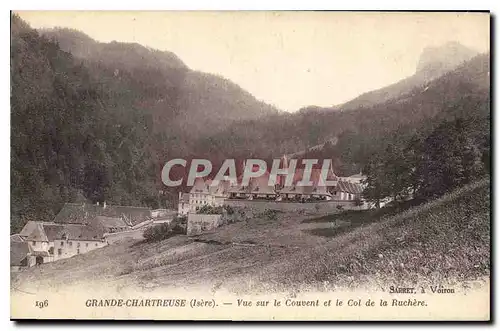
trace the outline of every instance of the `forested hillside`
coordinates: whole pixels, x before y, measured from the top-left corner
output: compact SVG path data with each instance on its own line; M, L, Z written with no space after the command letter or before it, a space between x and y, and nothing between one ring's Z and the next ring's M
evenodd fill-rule
M177 193L162 186L160 174L165 161L173 157L189 158L195 155L194 145L208 134L212 134L238 120L278 113L277 109L259 101L235 84L221 77L189 70L173 53L151 50L137 44L111 43L99 43L76 31L68 30L55 30L41 35L14 14L11 20L11 120L12 127L11 160L12 232L16 231L29 219L51 220L65 202L84 201L106 201L111 204L142 205L153 207L173 206Z
M217 132L236 120L253 119L279 112L276 108L259 101L235 84L223 77L191 70L174 53L150 49L138 44L117 42L105 43L98 42L78 31L67 29L41 30L41 34L58 43L62 50L70 52L78 59L82 59L99 81L103 81L103 87L120 94L115 97L115 102L125 107L138 106L152 115L156 133L172 132L193 139Z
M489 54L482 54L464 63L457 68L422 86L417 87L395 99L368 107L342 111L310 111L267 117L265 121L251 120L236 123L226 130L201 141L196 145L201 147L197 152L204 155L239 154L244 152L255 155L278 155L305 150L312 146L322 144L333 138L338 138L335 145L328 143L320 150L306 152L304 156L335 159L337 172L342 175L349 175L360 171L373 153L383 149L391 135L398 134L401 139L418 131L423 133L444 121L454 119L458 117L479 116L488 122L490 111L490 73Z
M338 147L328 145L314 155L320 157L334 158L340 174L347 175L361 170L370 152L365 150L389 133L399 128L406 130L420 130L421 123L428 119L438 120L450 117L448 108L468 109L469 105L474 103L485 104L484 95L489 101L489 55L482 55L468 62L476 53L454 41L438 47L424 49L416 69L415 75L380 90L367 93L333 111L313 107L292 114L276 112L271 106L256 103L252 96L227 80L213 75L191 71L172 53L149 50L139 45L118 43L98 43L82 33L66 29L59 29L42 32L58 41L63 49L73 52L86 61L91 68L97 64L106 66L108 71L116 72L115 51L108 56L109 49L122 48L125 59L117 62L127 64L119 69L124 73L130 68L142 67L155 68L164 75L157 80L151 75L130 75L130 81L111 89L130 96L130 100L141 103L142 112L150 114L155 137L152 141L156 155L169 156L210 158L216 164L228 157L243 158L251 156L267 159L304 150L338 137ZM164 92L161 96L149 98L143 89L148 86ZM103 70L93 70L102 82ZM452 75L446 78L446 72L455 68ZM122 103L125 96L115 98L116 102ZM366 95L374 95L367 102L363 101Z
M90 72L81 61L77 60L69 53L62 51L57 44L39 35L16 16L12 16L11 40L11 168L12 232L16 231L28 220L51 220L65 201L99 201L106 200L112 203L143 205L159 205L155 165L148 145L150 126L147 115L138 108L125 109L115 102L116 95L95 81Z
M327 111L315 108L295 113L285 113L257 100L249 93L222 77L190 70L175 54L149 49L137 44L99 43L79 32L70 30L43 31L42 36L14 15L11 24L11 168L12 232L16 231L28 220L51 220L65 202L85 201L157 207L175 203L177 192L162 185L160 173L165 161L174 157L211 159L216 165L226 158L256 157L266 159L301 151L305 157L333 158L338 175L349 175L363 170L380 169L380 164L373 161L400 150L415 151L410 143L429 153L438 153L432 147L450 133L450 150L458 151L461 165L482 163L473 174L460 173L459 184L487 173L489 157L490 75L489 54L482 54L460 65L447 73L386 101L372 105L348 110ZM437 157L445 163L450 156L439 154L419 154L419 165L431 167L421 160ZM383 189L384 194L401 195L396 189ZM382 171L372 182L387 180ZM418 187L432 187L432 182L422 186L423 177L419 177ZM309 147L327 143L316 151L307 151ZM467 146L468 153L459 154L460 146ZM388 170L395 164L384 164ZM415 163L410 163L412 169L417 167ZM388 146L396 146L389 152Z
M414 74L400 81L383 88L365 93L354 99L337 107L343 110L372 106L376 104L385 102L399 97L410 92L414 89L423 85L434 79L439 77L447 72L452 70L479 54L477 52L464 46L457 42L449 42L439 47L428 47L423 50L418 62L416 65L416 70Z

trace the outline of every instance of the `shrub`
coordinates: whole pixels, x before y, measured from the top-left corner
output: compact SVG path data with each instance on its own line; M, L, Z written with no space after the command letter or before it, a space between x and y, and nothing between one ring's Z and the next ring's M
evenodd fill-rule
M224 205L223 208L228 215L232 215L236 212L235 211L233 207L228 205Z
M230 206L225 205L223 208L224 212L223 212L221 220L222 220L223 224L229 224L246 220L250 217L249 216L245 210L241 208L237 208Z
M362 201L360 197L356 197L356 199L354 201L354 205L357 206L362 206L364 203L363 199Z
M173 224L173 229L176 229L181 231L181 233L185 234L186 232L188 219L186 215L181 215L183 216L178 216L174 217L172 224Z
M227 205L221 206L217 206L205 205L203 206L198 208L197 211L198 214L212 214L210 215L217 214L222 214L233 215L236 211L234 207Z
M217 206L205 205L198 208L197 209L197 213L200 214L212 214L210 215L217 214L222 214L223 212L223 207L221 206Z
M275 220L277 219L277 215L278 211L273 209L266 209L266 210L259 214L258 217L261 218L269 220Z
M175 219L170 223L165 223L153 226L145 230L143 235L146 241L151 242L160 241L169 238L178 234L186 234L186 226L179 222L176 222Z

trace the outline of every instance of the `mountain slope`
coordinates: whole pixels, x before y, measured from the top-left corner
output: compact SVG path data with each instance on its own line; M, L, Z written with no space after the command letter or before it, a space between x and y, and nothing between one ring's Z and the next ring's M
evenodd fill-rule
M422 75L429 80L438 77L448 71L452 70L467 61L471 59L479 53L464 46L457 42L449 42L439 47L428 47L423 50L417 65L416 74Z
M197 241L181 235L155 243L141 243L131 242L113 245L78 256L33 268L17 275L13 282L14 286L24 291L51 286L102 290L102 286L109 288L131 288L155 290L184 286L204 286L209 289L220 288L238 293L298 290L306 283L308 289L328 290L363 285L384 287L414 280L421 286L480 280L490 274L490 194L488 181L481 181L457 190L435 201L365 222L342 221L350 216L362 218L372 211L350 212L359 215L333 214L314 219L298 214L278 214L277 219L271 220L261 217L224 226L215 233L201 235ZM234 241L247 245L232 245Z
M91 71L69 53L62 51L57 44L41 36L14 14L11 23L11 200L12 211L11 231L15 232L29 220L51 221L65 202L98 201L105 200L113 204L156 205L160 203L156 186L155 166L149 145L151 139L147 114L135 108L125 108L115 102L117 91L103 88L102 82L97 83ZM128 96L131 92L123 90L122 95ZM139 90L142 94L148 91Z
M115 41L108 43L99 43L80 31L66 28L58 29L41 29L39 33L51 39L55 39L63 51L70 52L76 57L104 63L108 65L116 65L119 67L135 68L140 67L161 68L162 70L169 69L187 69L187 67L174 53L163 51L154 50L135 43L120 43Z
M479 117L482 126L489 123L490 105L489 54L480 55L449 72L399 97L368 107L336 112L325 111L282 113L258 101L236 85L219 77L189 70L174 55L164 52L157 53L138 45L117 43L101 44L79 34L57 44L39 34L14 15L12 21L11 46L11 120L12 126L11 185L13 223L20 224L34 217L49 221L64 203L88 199L93 202L105 200L113 204L128 204L165 207L166 199L173 205L177 192L162 185L160 172L167 159L178 157L189 159L193 157L209 158L216 165L226 158L258 158L267 159L320 146L313 151L308 151L301 156L334 159L336 172L340 175L357 173L370 156L385 147L388 133L400 132L401 139L412 132L429 130L439 122L457 117ZM88 59L76 58L58 47L71 42L75 51ZM166 196L159 196L158 191L169 191ZM114 62L113 58L121 58L122 62ZM148 58L144 66L143 56Z
M65 202L88 201L106 201L111 204L146 206L154 208L172 206L177 195L172 189L163 187L160 174L166 159L175 156L186 158L193 156L197 142L239 120L256 118L279 111L259 101L236 85L220 77L191 71L172 53L155 51L136 44L111 43L107 44L97 43L81 33L65 30L60 34L67 37L56 41L54 35L41 35L14 14L11 19L11 161L12 231L16 232L26 221L34 219L50 221ZM77 58L67 51L73 47L76 53L87 58Z
M244 119L255 119L279 111L275 108L257 100L237 85L222 77L190 70L175 54L151 49L137 44L116 42L106 43L97 42L81 32L68 29L41 30L43 35L57 41L62 49L85 61L95 75L97 80L105 79L106 88L119 91L137 92L135 96L124 100L117 98L117 102L123 102L125 107L137 106L150 113L154 120L157 129L161 132L172 128L179 135L179 126L185 134L200 136L217 131L228 126L231 122ZM119 79L122 75L127 75L127 81L120 84L106 81ZM152 93L143 93L144 89Z
M342 110L353 109L361 107L366 107L387 101L391 99L397 98L430 81L457 67L477 55L478 53L456 42L450 42L438 47L429 47L424 49L418 62L415 74L383 88L365 93L350 101L336 107Z
M352 165L366 161L367 156L380 148L389 133L399 130L402 134L407 135L424 127L429 129L440 121L457 117L476 116L489 120L490 106L490 61L489 54L482 54L460 65L455 69L421 86L412 89L404 95L375 105L348 110L331 112L326 111L301 112L279 116L272 116L262 120L245 121L236 123L224 131L198 142L197 146L204 146L199 152L205 155L234 155L241 152L243 145L247 154L268 157L273 157L307 150L313 146L322 145L327 141L335 141L335 145L330 143L325 148L301 154L308 157L333 158L347 165L345 169L337 168L341 175L345 170L347 175L359 172L360 168ZM260 144L254 143L257 138Z

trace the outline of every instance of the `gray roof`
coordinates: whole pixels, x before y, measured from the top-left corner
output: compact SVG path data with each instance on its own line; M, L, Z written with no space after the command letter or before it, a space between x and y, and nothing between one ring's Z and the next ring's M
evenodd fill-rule
M32 231L26 238L27 241L43 241L47 242L49 241L43 227L43 223L41 222L36 222L35 226Z
M116 217L98 216L97 215L96 219L103 227L108 228L121 228L128 227L127 223L121 218Z
M249 192L256 194L263 194L272 195L276 194L276 192L274 186L270 185L269 184L269 179L270 175L269 172L265 172L263 175L255 178L251 178L249 184Z
M275 195L276 193L274 186L269 185L269 180L270 174L266 171L264 174L258 177L252 177L249 181L248 186L242 186L242 175L238 179L238 185L229 186L225 190L225 192L230 193L262 194L271 195Z
M38 222L32 221L28 221L24 226L19 235L23 237L26 237L32 233L33 231L37 226Z
M95 241L99 241L103 239L104 230L92 225L68 224L52 224L50 225L43 225L46 234L49 241L60 240L78 240Z
M102 205L75 203L66 203L53 221L56 223L88 224L98 216L121 218L129 225L134 225L143 222L151 217L151 209L146 207L121 206L113 205L108 205L105 207Z
M348 177L348 178L359 179L357 178L361 179L365 179L367 177L361 173L357 173L359 174L355 174Z
M353 183L345 181L338 181L337 185L335 189L336 190L343 192L354 194L360 194L364 191L361 185L356 183Z
M22 242L25 240L18 234L14 234L10 236L10 241L13 242Z
M66 224L56 223L38 222L30 221L23 229L25 241L51 241L64 239L75 240L87 240L92 241L96 240L100 241L103 237L105 231L104 227L100 227L93 224ZM11 242L15 242L19 236L11 236Z
M22 261L26 258L27 255L32 253L32 250L29 245L28 242L11 242L10 245L11 245L10 250L10 265L13 266L20 266Z
M248 187L244 187L239 185L235 185L228 188L227 192L230 193L247 193L249 192L249 188Z
M312 195L330 195L327 190L328 189L324 186L288 186L283 188L283 189L278 192L281 194L293 194Z

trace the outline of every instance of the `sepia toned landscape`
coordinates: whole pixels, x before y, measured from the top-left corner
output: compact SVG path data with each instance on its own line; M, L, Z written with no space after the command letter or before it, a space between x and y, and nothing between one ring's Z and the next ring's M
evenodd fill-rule
M332 12L150 13L20 12L11 14L11 296L34 295L40 291L57 293L76 289L125 291L131 289L148 294L159 290L226 292L236 295L286 293L335 293L346 290L368 290L405 295L424 288L431 293L451 295L489 287L491 267L491 138L489 13L338 13ZM204 39L194 24L196 18L204 31L208 22L223 21L234 25L234 33L221 28L219 40L208 32ZM373 48L373 55L349 38L340 36L339 26L352 26L352 35L366 36L366 44ZM166 44L161 50L153 48L153 32L196 65L192 68ZM255 20L268 27L244 35L246 20ZM146 30L142 24L153 18L165 24L165 29ZM117 26L101 32L89 25L106 19ZM278 73L289 72L288 63L301 72L294 83ZM283 55L283 64L279 58L265 59L257 47ZM270 100L276 77L283 80L282 89ZM230 62L210 58L217 51L229 53ZM227 69L210 73L198 69L206 65ZM127 35L126 21L135 24L136 35ZM76 29L88 18L90 34ZM406 37L395 28L408 21ZM252 71L240 63L262 63ZM199 42L199 48L185 46L190 40ZM117 40L107 41L118 27ZM367 32L377 25L381 33ZM413 37L415 46L404 48ZM204 43L209 34L214 43ZM124 41L126 35L138 42ZM324 44L331 37L335 45ZM317 97L319 105L308 102Z

